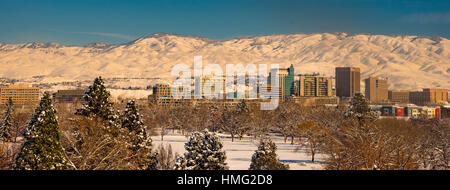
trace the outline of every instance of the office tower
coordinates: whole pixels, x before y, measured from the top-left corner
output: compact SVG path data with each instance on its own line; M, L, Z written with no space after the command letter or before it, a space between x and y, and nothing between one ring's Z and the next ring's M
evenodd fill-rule
M388 98L390 102L397 103L401 103L406 104L410 102L409 97L410 92L405 90L389 90L388 93Z
M292 64L289 68L285 69L279 69L278 73L279 79L279 85L281 93L280 98L281 99L283 100L293 96L294 92L294 77L295 73L294 72L294 68ZM271 82L271 78L272 72L269 73L268 84L272 83Z
M419 91L411 92L409 98L411 103L419 105L437 104L449 102L448 101L448 89L424 88L423 91Z
M370 78L365 79L365 98L370 101L370 102L375 103L387 102L388 98L388 79L386 78L372 77L368 77Z
M336 67L335 73L336 89L336 96L341 97L339 98L353 97L356 93L360 93L360 69L356 67Z
M207 76L201 78L201 84L203 96L203 98L214 97L214 98L211 99L226 99L226 77L220 76ZM210 89L208 93L208 90L205 89ZM216 95L219 97L215 97ZM221 86L216 86L219 85Z
M12 100L14 105L29 105L38 104L39 102L39 88L26 84L21 84L23 85L10 85L6 87L1 88L1 92L0 97L1 104L5 104L8 100L10 97Z
M332 96L332 82L331 78L326 77L322 77L315 75L300 75L295 77L295 95L298 96L319 97L328 97Z

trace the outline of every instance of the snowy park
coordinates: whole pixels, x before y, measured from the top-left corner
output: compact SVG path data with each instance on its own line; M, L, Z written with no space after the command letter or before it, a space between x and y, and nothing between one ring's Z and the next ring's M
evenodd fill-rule
M289 169L294 170L319 170L323 169L324 155L320 154L316 155L315 162L311 163L311 156L307 154L306 149L302 148L298 149L298 144L291 145L289 141L285 143L283 137L271 134L270 138L277 144L277 153L281 162L285 164L289 164ZM251 158L257 148L259 141L252 137L245 136L240 141L237 137L232 143L231 136L226 134L218 134L224 146L227 158L226 161L231 170L248 170L251 162ZM164 136L164 140L161 142L161 136L152 136L153 144L156 147L162 143L172 145L173 151L181 155L185 152L184 144L189 141L189 137L176 132L172 132Z

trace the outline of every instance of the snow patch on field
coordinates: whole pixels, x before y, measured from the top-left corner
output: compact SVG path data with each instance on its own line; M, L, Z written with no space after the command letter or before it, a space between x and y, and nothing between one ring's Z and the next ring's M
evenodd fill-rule
M298 145L291 145L290 142L285 143L282 137L274 135L271 135L271 139L277 144L277 153L280 159L284 163L289 164L291 170L318 170L323 169L325 155L321 154L316 155L315 163L311 163L311 157L307 154L305 149L302 148L296 151ZM226 162L227 162L231 170L246 170L250 167L251 158L258 145L258 141L250 137L245 137L241 140L235 139L233 143L230 136L225 134L219 134L220 137L223 143L227 158ZM175 133L171 133L163 137L165 141L161 141L161 136L152 136L154 148L163 143L172 145L172 150L180 155L185 153L184 144L189 140L187 136Z

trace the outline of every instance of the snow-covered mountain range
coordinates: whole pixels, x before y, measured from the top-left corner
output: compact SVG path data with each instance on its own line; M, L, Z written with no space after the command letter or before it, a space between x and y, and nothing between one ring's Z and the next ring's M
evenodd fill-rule
M369 35L364 34L350 35L343 33L295 34L246 37L241 37L225 40L211 40L203 37L185 36L157 33L124 44L112 45L105 43L95 43L84 46L66 46L55 43L36 43L10 44L0 43L0 77L25 81L38 78L38 82L47 83L74 81L93 80L97 75L106 78L160 78L164 80L169 80L172 66L179 63L192 65L194 56L203 56L203 65L211 63L217 63L223 66L228 63L239 64L255 63L278 64L283 67L294 64L296 74L318 72L326 76L334 76L334 68L338 66L353 66L361 68L362 79L372 76L388 77L390 89L417 89L431 87L450 88L450 41L444 38L436 37Z

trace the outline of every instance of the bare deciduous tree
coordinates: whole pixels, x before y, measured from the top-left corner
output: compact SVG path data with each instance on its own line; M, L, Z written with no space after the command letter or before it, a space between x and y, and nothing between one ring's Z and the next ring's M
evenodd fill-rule
M306 146L307 147L309 151L308 152L311 156L311 161L314 162L316 153L320 150L323 144L326 137L327 132L327 128L312 121L307 121L302 123L298 126L298 127L296 131L297 135L299 138L300 147Z
M172 150L172 146L170 144L164 145L165 144L160 144L156 150L158 163L157 164L157 169L160 170L171 170L174 168L176 159L179 155L176 153L174 154Z
M66 151L67 158L69 159L73 167L78 170L100 170L123 169L133 169L132 163L127 163L129 152L126 142L118 137L113 137L104 125L104 122L99 119L91 119L81 116L75 116L73 117L61 122L61 142Z

